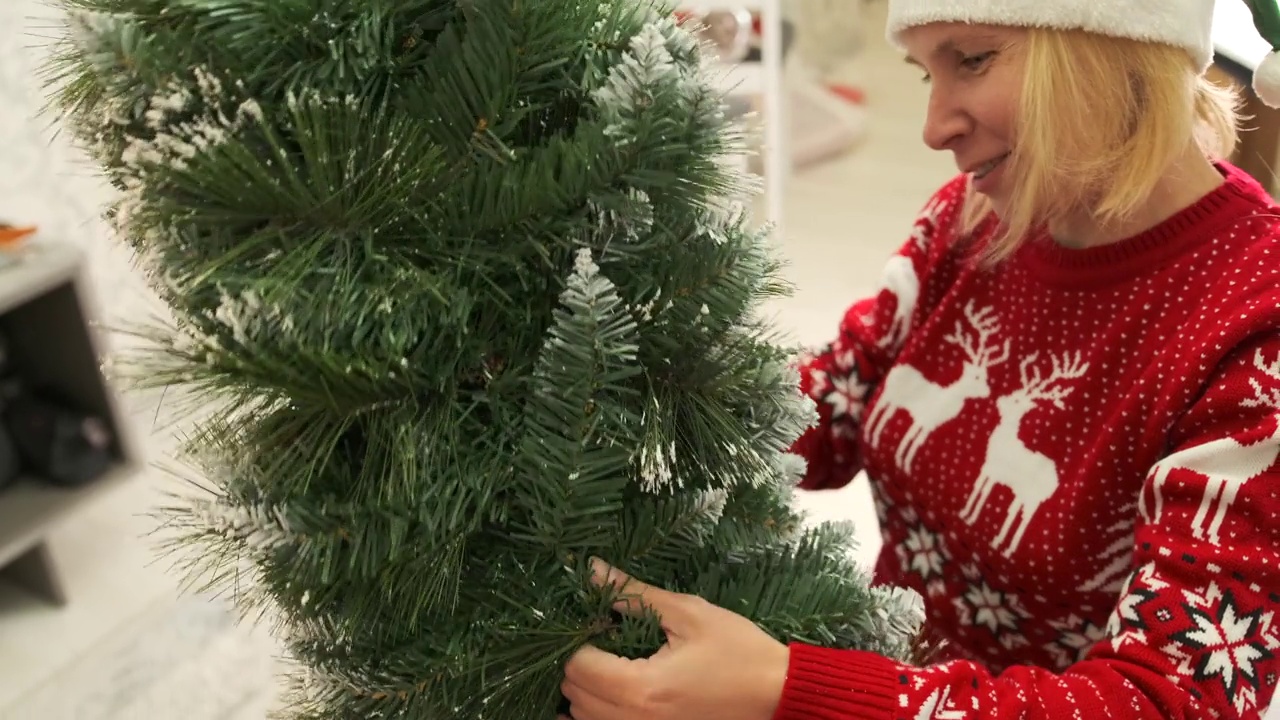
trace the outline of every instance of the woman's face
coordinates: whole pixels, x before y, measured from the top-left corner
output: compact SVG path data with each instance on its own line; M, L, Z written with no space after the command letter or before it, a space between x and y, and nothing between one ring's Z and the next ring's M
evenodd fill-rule
M988 198L999 215L1008 202L1010 182L1007 159L1014 148L1014 128L1022 77L1021 51L1026 34L1023 29L952 23L935 23L909 28L900 37L908 52L907 61L921 68L930 87L930 96L923 136L925 143L933 149L951 151L960 171L970 174L974 189Z

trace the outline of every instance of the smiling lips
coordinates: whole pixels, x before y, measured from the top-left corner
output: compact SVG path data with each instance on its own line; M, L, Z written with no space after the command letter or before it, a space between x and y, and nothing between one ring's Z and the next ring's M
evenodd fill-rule
M985 163L975 168L971 171L975 179L981 179L992 172L995 169L1005 160L1009 157L1009 153L1004 154Z

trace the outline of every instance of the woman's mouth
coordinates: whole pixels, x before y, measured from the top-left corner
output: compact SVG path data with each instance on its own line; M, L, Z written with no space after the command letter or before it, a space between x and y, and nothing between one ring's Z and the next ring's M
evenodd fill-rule
M985 177L993 171L1005 161L1009 157L1010 153L1006 153L998 157L979 166L972 171L974 179L980 180Z

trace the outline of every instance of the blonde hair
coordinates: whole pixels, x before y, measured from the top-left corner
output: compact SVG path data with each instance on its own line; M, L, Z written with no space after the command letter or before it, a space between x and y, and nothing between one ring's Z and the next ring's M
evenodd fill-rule
M1013 254L1029 232L1071 212L1086 208L1104 224L1125 219L1146 200L1171 163L1192 138L1206 157L1228 157L1237 143L1239 95L1203 77L1185 50L1171 46L1104 36L1085 32L1031 29L1026 40L1024 73L1015 127L1014 152L1007 162L1016 184L994 240L984 248L979 260L988 267ZM992 213L989 201L971 190L965 208L965 229L970 233Z

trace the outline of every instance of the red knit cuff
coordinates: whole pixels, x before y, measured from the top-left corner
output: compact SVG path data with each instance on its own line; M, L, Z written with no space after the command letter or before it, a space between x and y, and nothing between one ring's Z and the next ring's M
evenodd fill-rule
M901 666L878 654L857 651L837 650L791 643L788 674L781 698L773 720L892 720L905 677Z

